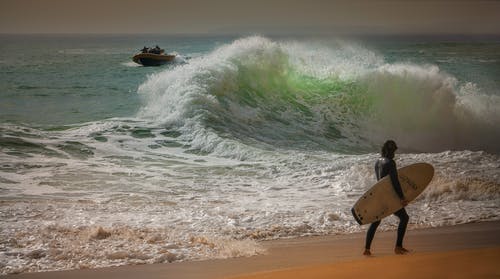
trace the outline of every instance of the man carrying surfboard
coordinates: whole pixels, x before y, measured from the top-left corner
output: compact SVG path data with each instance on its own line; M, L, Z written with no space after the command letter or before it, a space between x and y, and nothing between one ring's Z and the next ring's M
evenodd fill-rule
M393 140L389 140L384 143L381 152L381 158L376 161L375 170L377 180L381 180L385 176L389 175L391 183L401 202L402 208L394 213L400 220L397 233L397 238L395 250L394 250L396 254L405 254L410 251L403 247L403 240L409 219L409 217L405 209L405 207L408 203L403 193L399 180L396 164L394 160L395 152L398 149L396 144ZM371 255L370 247L376 231L382 220L372 222L367 232L364 255L369 256Z

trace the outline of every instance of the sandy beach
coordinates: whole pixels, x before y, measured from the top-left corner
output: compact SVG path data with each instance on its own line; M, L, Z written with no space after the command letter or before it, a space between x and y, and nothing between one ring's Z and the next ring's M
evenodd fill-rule
M363 249L364 233L299 238L295 239L268 241L262 243L267 250L266 254L252 257L164 264L127 266L93 269L21 274L5 276L8 278L177 278L181 279L196 278L349 278L357 276L372 276L378 274L387 278L400 278L404 276L408 278L468 278L499 278L500 244L500 221L494 221L435 228L408 230L404 245L413 251L410 255L398 256L392 254L396 231L378 232L372 246L373 257L368 258L361 255Z

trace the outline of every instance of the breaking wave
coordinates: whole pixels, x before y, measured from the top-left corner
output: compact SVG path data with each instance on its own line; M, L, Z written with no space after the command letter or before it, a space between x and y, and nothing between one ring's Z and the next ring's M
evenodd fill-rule
M402 149L419 152L435 152L447 150L481 150L498 153L500 149L497 143L500 139L500 97L483 93L474 83L459 81L434 65L394 64L385 63L383 57L360 46L344 42L336 42L328 47L319 43L277 42L261 37L248 37L221 47L207 55L193 59L189 63L152 75L138 88L144 104L138 116L154 120L160 124L178 129L191 144L202 151L224 155L244 157L241 145L265 147L266 145L302 149L306 148L356 153L375 150L385 138L395 138Z

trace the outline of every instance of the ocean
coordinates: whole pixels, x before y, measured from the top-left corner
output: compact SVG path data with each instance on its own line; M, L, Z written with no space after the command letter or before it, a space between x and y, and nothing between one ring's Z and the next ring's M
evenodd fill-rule
M130 35L0 35L0 274L249 256L265 252L261 245L264 240L305 236L363 232L350 213L351 206L375 182L374 165L384 140L394 139L399 147L395 160L399 167L418 162L429 162L436 168L435 177L424 193L408 207L411 229L500 220L500 40L441 40L437 38L387 38L343 39L325 36L320 38ZM174 63L160 67L142 67L132 62L131 56L143 47L158 45L178 54ZM391 216L383 220L380 230L394 230L398 223L397 218Z

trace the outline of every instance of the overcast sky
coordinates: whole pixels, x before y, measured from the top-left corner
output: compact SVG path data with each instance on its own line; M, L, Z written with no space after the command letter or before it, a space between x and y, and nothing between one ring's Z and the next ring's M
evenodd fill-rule
M283 34L381 34L500 34L500 1L462 1L402 0L398 1L368 0L331 1L323 0L208 0L204 1L178 0L33 0L0 0L0 33L187 33L223 33L240 34L244 33Z

